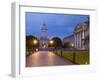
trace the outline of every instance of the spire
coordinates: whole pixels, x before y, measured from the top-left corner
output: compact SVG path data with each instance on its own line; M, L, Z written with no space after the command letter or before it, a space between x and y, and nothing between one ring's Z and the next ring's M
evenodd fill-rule
M44 24L43 22L43 26L46 26L45 22Z
M45 23L43 23L43 27L41 29L42 32L47 32L48 29L47 28Z

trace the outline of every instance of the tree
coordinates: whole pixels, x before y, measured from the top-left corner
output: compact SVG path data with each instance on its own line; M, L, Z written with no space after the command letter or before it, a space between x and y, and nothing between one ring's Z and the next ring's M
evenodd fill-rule
M87 48L88 49L89 48L89 44L90 38L89 40L89 36L90 35L86 36L84 40L84 44Z
M85 45L88 50L89 48L89 44L90 38L89 33L84 39L84 45ZM87 29L85 29L89 31L90 22L88 21L85 22L87 26Z
M56 47L61 47L62 46L62 42L60 38L58 37L54 37L51 39L53 42L52 46L51 44L49 44L50 48L51 46Z
M28 36L26 36L26 47L31 47L29 48L34 47L38 47L39 45L39 41L37 37L30 35ZM34 44L34 40L38 41L36 42L38 43Z
M71 48L71 44L70 46L71 43L69 42L66 42L63 44L63 48Z

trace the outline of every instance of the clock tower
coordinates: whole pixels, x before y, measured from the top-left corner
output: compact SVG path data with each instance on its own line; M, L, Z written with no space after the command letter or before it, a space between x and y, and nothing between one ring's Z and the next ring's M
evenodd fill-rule
M47 33L48 29L47 30L46 24L43 24L43 27L41 29L41 33L40 42L40 46L39 44L40 48L48 48L48 41L49 41L47 37Z

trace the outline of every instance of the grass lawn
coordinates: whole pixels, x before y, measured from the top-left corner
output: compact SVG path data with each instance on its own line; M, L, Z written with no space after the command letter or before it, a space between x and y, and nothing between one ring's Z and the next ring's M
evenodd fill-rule
M75 63L80 64L89 64L89 51L75 51ZM62 57L63 57L70 60L71 61L73 61L73 52L71 51L63 51L62 53ZM56 54L61 56L61 51L58 50L57 52L58 53Z

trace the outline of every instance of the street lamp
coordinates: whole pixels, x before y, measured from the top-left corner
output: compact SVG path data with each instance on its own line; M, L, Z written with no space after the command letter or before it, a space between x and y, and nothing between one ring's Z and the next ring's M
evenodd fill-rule
M53 46L54 42L53 40L50 40L49 43L52 50L53 50Z
M52 40L50 40L50 44L53 44L55 42Z
M38 42L38 40L34 39L33 42L34 47L36 47L36 46ZM35 49L35 51L38 51L38 49Z
M71 45L72 49L74 46L74 44L72 42Z
M37 40L33 40L33 43L36 44L39 42Z
M75 50L73 42L71 45L73 53L73 63L75 63L75 55L76 57Z

